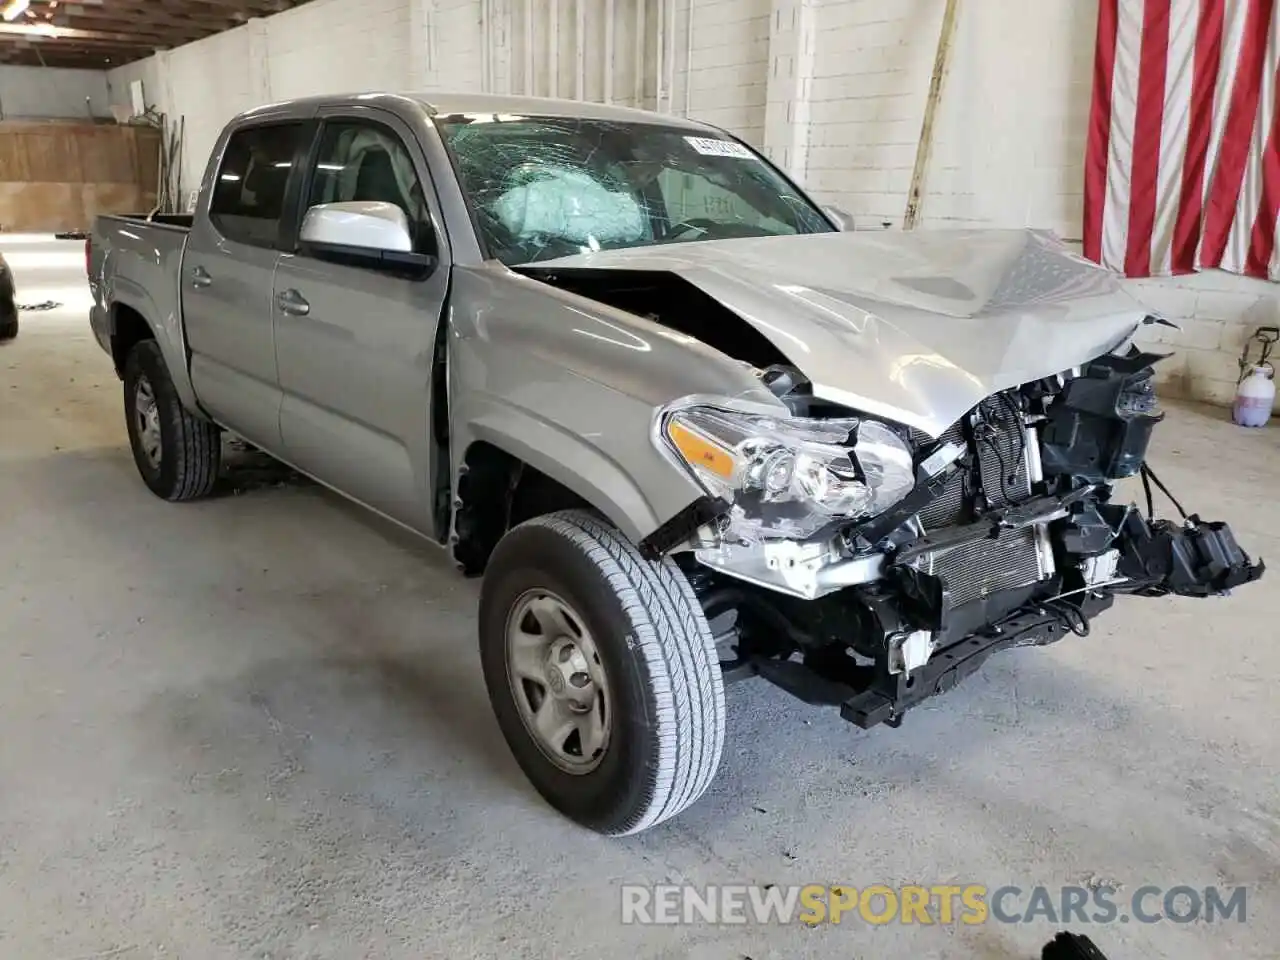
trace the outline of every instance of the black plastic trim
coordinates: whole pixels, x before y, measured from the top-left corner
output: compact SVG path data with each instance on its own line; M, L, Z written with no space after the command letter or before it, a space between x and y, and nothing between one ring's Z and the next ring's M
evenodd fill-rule
M713 498L709 494L694 501L647 536L639 544L640 552L649 560L656 561L675 547L691 538L698 529L717 520L729 512L730 504L722 498Z

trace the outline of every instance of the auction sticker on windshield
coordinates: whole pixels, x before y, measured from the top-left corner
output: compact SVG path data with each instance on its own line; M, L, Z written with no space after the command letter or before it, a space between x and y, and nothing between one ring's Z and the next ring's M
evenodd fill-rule
M685 136L685 140L701 155L728 157L743 159L753 159L751 152L743 145L734 141L717 139Z

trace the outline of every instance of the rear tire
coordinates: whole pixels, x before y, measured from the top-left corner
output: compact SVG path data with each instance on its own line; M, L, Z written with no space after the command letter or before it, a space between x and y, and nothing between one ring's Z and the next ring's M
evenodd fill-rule
M0 341L14 339L18 335L19 329L19 321L16 306L9 309L0 306Z
M218 477L221 463L221 441L219 428L189 413L179 400L157 342L145 339L134 346L126 359L124 374L124 405L130 442L136 464L145 483L157 496L170 501L186 501L206 496L211 492Z
M480 602L480 647L485 680L499 725L519 765L537 790L556 809L587 828L611 836L636 834L678 814L702 796L718 768L725 734L725 708L722 679L712 634L685 574L670 560L648 562L631 542L592 514L574 509L536 518L511 530L498 545L487 567ZM587 702L572 701L559 718L567 724L579 723L596 704L593 693L598 688L606 724L602 737L555 734L541 735L533 704L592 692ZM514 653L546 634L544 659L518 659ZM562 626L544 629L543 617L530 608L549 603L553 622ZM545 663L547 680L540 682L530 664Z

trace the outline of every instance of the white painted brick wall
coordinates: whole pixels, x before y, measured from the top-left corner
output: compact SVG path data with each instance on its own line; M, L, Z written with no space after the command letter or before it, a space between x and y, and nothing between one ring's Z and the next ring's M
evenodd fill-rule
M111 116L105 73L99 71L0 65L0 119L38 118L79 119Z
M198 188L211 152L223 127L233 116L262 102L262 98L251 82L255 74L250 55L249 26L242 27L204 39L161 55L161 63L167 62L167 71L161 71L160 82L169 95L160 94L170 119L185 118L182 185L184 194Z
M378 90L403 91L409 81L410 0L362 0L357 4L346 0L317 0L266 19L270 92L271 100L289 99L302 96Z
M693 7L693 33L691 46L683 32L678 34L691 55L688 70L677 87L676 112L684 112L683 88L688 83L689 115L731 130L753 145L763 146L769 69L769 48L771 0L695 0ZM684 31L683 18L689 15L688 0L683 0L678 25Z
M584 0L584 36L578 37L575 0L486 0L491 17L489 58L485 58L484 0L315 0L305 6L110 73L112 100L128 102L128 79L143 76L150 101L170 114L187 116L186 182L194 187L219 129L232 114L264 100L347 90L452 88L497 91L574 96L581 62L587 99L603 99L610 74L615 102L654 106L660 88L670 99L663 107L732 129L793 167L819 200L847 208L860 229L897 228L902 222L945 0L675 0L675 30L663 34L662 45L674 61L672 89L657 69L658 0L645 0L642 60L636 62L634 31L637 0L615 0L614 57L605 62L604 0ZM1090 97L1097 0L964 0L924 196L923 226L1037 226L1078 240L1082 213L1082 162ZM1279 287L1222 274L1130 284L1139 299L1183 325L1181 332L1152 328L1150 341L1177 354L1161 371L1170 390L1220 402L1234 391L1237 355L1255 325L1277 322ZM637 64L641 80L639 101L634 95Z
M131 104L131 83L135 80L141 80L143 84L145 102L150 106L154 106L160 110L164 109L161 103L161 84L159 73L157 57L149 57L110 71L105 74L110 103L127 106Z
M438 26L438 65L437 74L432 85L441 89L481 89L482 82L483 44L482 24L480 14L481 6L478 0L438 0L437 22Z

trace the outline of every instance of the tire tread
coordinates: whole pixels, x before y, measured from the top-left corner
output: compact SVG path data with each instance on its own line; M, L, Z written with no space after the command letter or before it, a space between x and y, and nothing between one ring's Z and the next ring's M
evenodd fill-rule
M657 763L648 770L647 802L627 814L625 820L606 832L616 836L638 833L669 819L696 801L710 785L721 759L726 723L723 683L713 636L696 596L684 574L669 557L657 563L645 559L634 544L596 516L578 509L540 516L522 525L547 527L580 549L595 565L616 594L632 627L632 648L648 669L659 745Z
M150 488L166 500L177 502L199 499L211 493L219 476L221 467L221 431L217 426L190 413L183 405L174 387L158 344L153 340L143 340L134 347L126 364L126 371L131 363L143 368L150 381L161 414L171 429L172 446L166 444L162 456L173 465L172 483L166 488L158 482ZM126 416L132 416L129 381L126 380Z

